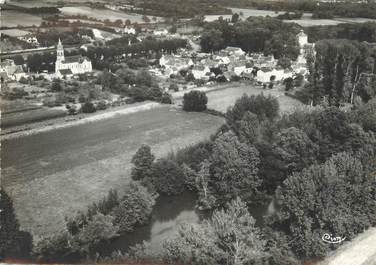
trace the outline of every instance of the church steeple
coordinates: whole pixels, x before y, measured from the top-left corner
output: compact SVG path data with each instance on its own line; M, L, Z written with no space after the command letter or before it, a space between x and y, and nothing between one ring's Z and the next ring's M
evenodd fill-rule
M57 48L57 61L64 61L64 49L60 39L59 37Z

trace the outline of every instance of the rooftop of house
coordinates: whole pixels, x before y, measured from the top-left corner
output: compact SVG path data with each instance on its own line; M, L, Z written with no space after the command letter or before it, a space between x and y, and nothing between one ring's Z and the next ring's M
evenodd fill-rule
M190 61L190 59L188 58L180 57L176 57L172 55L167 55L169 56L164 56L163 59L165 60L165 64L170 66L177 65L188 65Z
M207 67L201 64L198 65L195 65L192 70L200 71L204 71L206 68Z
M297 35L297 37L306 37L307 36L302 29Z
M17 67L14 73L15 74L20 74L25 73L21 65L17 65Z
M245 52L240 48L239 47L227 46L224 50L228 52L243 52L241 53Z
M0 77L3 81L4 80L8 79L8 76L6 72L0 72Z
M15 65L14 60L9 59L4 59L6 60L2 60L0 63L0 67L3 67L1 68L9 66L13 66Z
M72 69L63 69L59 70L59 73L62 75L72 75L73 74L71 70Z
M90 60L86 57L84 57L80 55L76 55L74 56L69 56L65 57L63 63L83 63L83 61L88 60Z

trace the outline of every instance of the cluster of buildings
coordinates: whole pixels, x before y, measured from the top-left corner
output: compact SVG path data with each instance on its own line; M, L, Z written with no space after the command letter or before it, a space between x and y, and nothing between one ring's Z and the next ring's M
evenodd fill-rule
M159 63L160 67L150 70L158 75L167 79L175 75L184 74L190 74L197 80L208 81L218 79L230 81L237 78L252 79L262 83L267 83L271 81L280 81L289 77L299 74L305 75L307 71L307 57L309 53L314 52L314 44L309 43L307 35L302 31L297 35L297 39L300 49L300 55L290 68L284 69L278 65L278 61L272 55L266 56L261 53L246 54L241 48L233 47L228 47L216 53L201 53L193 51L182 50L177 54L165 54L160 58ZM59 38L57 46L57 55L55 65L55 73L50 76L50 79L55 78L70 78L75 75L92 72L92 63L88 58L80 55L72 56L65 56L63 46ZM8 59L1 62L0 69L0 75L3 81L9 79L18 81L23 77L27 77L22 65L16 65L13 60Z
M0 76L1 82L12 80L19 81L22 77L26 77L27 75L24 70L22 65L16 65L14 61L14 60L9 59L5 59L0 62Z
M80 55L70 56L64 56L64 49L60 39L57 46L57 55L55 65L55 73L47 77L48 79L59 78L70 78L76 75L85 73L92 72L92 64L90 60L86 57ZM15 64L14 60L10 59L6 59L1 61L0 66L0 77L2 82L7 81L20 81L21 77L27 78L28 74L24 70L24 66Z
M299 43L300 53L298 58L289 69L284 69L277 64L278 62L273 55L267 56L261 53L253 53L249 55L244 52L241 48L233 47L228 47L214 54L202 53L193 53L181 52L177 55L164 55L160 58L159 62L161 69L155 73L167 78L173 75L177 75L183 70L191 73L195 79L202 79L206 81L213 77L219 77L224 78L229 81L235 78L253 79L259 82L264 83L270 82L271 80L278 81L291 77L297 74L305 75L307 71L307 57L310 52L314 51L314 44L309 43L307 35L302 31L297 36L297 42ZM212 69L218 69L215 71Z

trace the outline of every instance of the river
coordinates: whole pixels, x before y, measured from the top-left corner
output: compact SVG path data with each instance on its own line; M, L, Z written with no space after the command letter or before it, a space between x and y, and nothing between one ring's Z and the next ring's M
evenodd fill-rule
M98 252L108 255L117 249L125 253L131 246L142 243L144 241L149 243L150 251L153 253L159 253L162 249L164 240L173 237L175 233L177 233L179 226L185 223L195 224L210 216L210 213L198 210L195 206L196 206L197 197L195 193L191 192L185 192L176 196L162 196L158 198L154 207L153 210L150 222L146 225L136 228L134 232L124 234L110 243L110 245ZM269 206L261 205L250 205L250 212L256 221L256 225L261 226L263 225L263 217L273 211L271 202Z

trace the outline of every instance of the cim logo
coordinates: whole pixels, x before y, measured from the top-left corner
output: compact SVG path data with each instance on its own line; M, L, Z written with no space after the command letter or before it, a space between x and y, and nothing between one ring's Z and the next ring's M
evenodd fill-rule
M347 238L345 237L333 237L333 235L331 234L326 233L322 236L322 240L327 243L332 244L338 244L342 242Z

